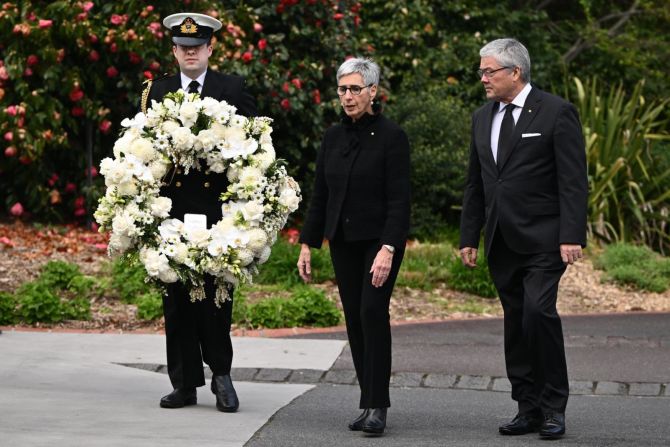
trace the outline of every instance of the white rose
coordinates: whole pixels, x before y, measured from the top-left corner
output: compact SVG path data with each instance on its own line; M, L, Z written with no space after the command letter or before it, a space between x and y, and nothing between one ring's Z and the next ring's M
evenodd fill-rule
M112 160L111 162L106 163L105 170L105 182L106 186L113 186L128 180L131 179L132 172L127 169L124 163L116 160Z
M156 217L168 217L172 206L172 200L167 197L158 197L152 200L150 204L151 214Z
M184 243L176 243L178 244L174 244L175 249L175 253L173 257L174 260L179 263L185 263L188 257L189 252L188 245Z
M148 248L141 248L139 256L149 276L158 277L162 271L169 269L169 263L168 258L157 250Z
M164 177L168 170L169 164L164 161L165 160L159 159L161 160L156 160L150 163L149 169L154 179L160 179Z
M182 234L184 233L185 229L183 222L177 219L166 219L159 225L158 230L160 235L163 240L169 243L178 243L180 240Z
M136 137L133 132L127 131L115 142L113 149L113 153L116 158L119 158L121 155L121 153L125 153L128 151L129 147L132 142Z
M239 177L240 170L238 167L234 166L230 166L227 171L226 174L228 181L232 183L237 181Z
M214 147L218 139L215 131L210 129L206 129L199 132L197 136L197 141L200 148L210 149Z
M210 238L210 234L209 230L202 228L194 228L192 229L187 229L186 236L187 240L191 242L195 246L200 248L205 247L208 243Z
M157 154L153 147L152 142L144 138L138 138L131 143L129 147L129 153L132 154L145 163L150 161L155 158Z
M279 196L278 200L281 205L287 207L290 212L297 210L299 205L300 199L294 190L288 187L282 189Z
M113 218L112 223L112 229L113 233L124 236L129 236L134 233L137 229L135 225L135 221L129 212L125 211L118 214Z
M109 248L112 253L120 254L124 252L129 249L132 243L132 239L124 235L113 233L110 237L109 244Z
M179 123L173 120L167 120L161 124L161 128L165 133L170 134L175 130L180 127Z
M262 152L253 156L257 164L257 166L261 171L265 172L275 160L275 155L273 153L267 152Z
M264 207L262 203L255 201L250 201L243 205L241 210L245 220L248 222L261 221L264 216Z
M118 194L122 196L135 196L138 192L138 188L136 182L133 180L120 183L117 187L118 189Z
M179 119L184 127L190 128L194 125L197 120L198 116L198 111L194 103L190 102L185 102L181 104L179 111Z
M163 268L165 269L159 271L159 275L158 276L161 281L167 283L172 283L176 282L180 279L179 278L176 272L171 268Z

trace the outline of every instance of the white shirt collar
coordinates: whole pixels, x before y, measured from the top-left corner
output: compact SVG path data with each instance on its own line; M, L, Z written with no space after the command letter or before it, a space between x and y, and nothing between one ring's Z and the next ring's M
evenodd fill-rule
M511 102L519 109L523 109L526 100L532 88L530 83L527 83L523 88ZM506 107L508 105L502 102L499 107L498 112L503 112L505 109L505 107L502 107L503 103Z
M187 92L188 92L189 84L194 80L187 76L182 72L180 72L181 84L183 90ZM207 71L207 68L202 74L195 79L200 85L199 87L199 91L202 92L202 90Z

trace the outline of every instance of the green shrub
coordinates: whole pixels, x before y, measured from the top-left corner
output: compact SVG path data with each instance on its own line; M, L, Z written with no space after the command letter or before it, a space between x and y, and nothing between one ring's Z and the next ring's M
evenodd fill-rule
M42 267L39 281L50 287L61 289L66 289L74 278L82 276L78 265L61 261L50 261Z
M95 287L96 287L97 283L96 279L89 276L79 275L74 277L73 277L67 285L67 290L71 291L77 295L82 296L88 296Z
M88 297L78 297L67 300L61 300L62 316L64 320L91 320L91 303Z
M136 257L129 256L125 256L114 260L111 265L111 271L110 292L121 299L124 303L134 303L137 298L143 295L151 293L158 293L155 287L151 284L146 282L146 272L143 266Z
M494 298L498 296L497 291L492 281L486 260L481 250L477 260L477 267L473 269L464 266L458 256L452 256L449 267L448 284L451 288L460 291L474 294L480 296L490 298Z
M240 325L255 328L275 328L308 326L315 327L326 327L339 324L341 320L341 314L333 302L326 297L324 292L309 286L297 286L292 290L290 298L277 296L266 298L254 303L248 304L243 293L236 296L233 311L233 321Z
M152 292L150 293L146 293L138 297L135 301L137 308L137 317L142 320L155 320L159 318L163 315L163 309L162 298L159 293Z
M12 294L4 292L0 292L0 325L10 325L15 323L17 319L17 304L15 296Z
M670 258L661 257L646 246L639 246L623 243L609 245L594 262L595 267L605 271L603 280L633 287L637 289L660 293L670 288Z
M291 244L283 238L279 238L272 248L272 253L267 262L259 267L259 274L255 281L260 284L283 284L287 286L299 285L303 283L302 279L298 276L297 263L300 250L300 244ZM311 254L312 274L314 283L321 283L327 280L335 278L330 257L328 247L324 246L320 250L312 249Z
M21 320L29 324L32 324L40 322L51 323L61 322L64 318L64 310L60 298L55 292L55 290L42 283L37 281L27 283L21 286L17 292L17 296L19 303L19 315Z
M453 247L447 243L440 243L436 244L421 244L407 248L396 284L398 286L417 288L424 290L429 290L439 283L446 282L448 277L448 271L450 260L453 255Z

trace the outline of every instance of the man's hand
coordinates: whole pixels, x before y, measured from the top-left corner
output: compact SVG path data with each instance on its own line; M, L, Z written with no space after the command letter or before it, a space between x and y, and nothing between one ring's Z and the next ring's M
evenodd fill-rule
M475 268L477 264L476 265L478 249L471 247L465 247L460 250L460 254L463 265L464 265L470 268Z
M377 254L373 262L370 272L372 275L372 285L375 287L381 287L385 283L388 278L391 268L393 256L393 253L389 252L386 248L382 247Z
M583 254L581 245L577 244L560 244L560 250L561 258L565 264L572 264L583 258Z
M310 247L306 244L301 244L301 248L297 265L300 277L302 278L305 283L310 283L312 278L311 273L311 254Z

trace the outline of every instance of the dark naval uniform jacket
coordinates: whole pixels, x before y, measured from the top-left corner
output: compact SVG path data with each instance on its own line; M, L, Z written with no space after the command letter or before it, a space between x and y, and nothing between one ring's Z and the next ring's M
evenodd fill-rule
M200 171L192 169L187 176L180 170L168 173L165 180L167 184L161 190L161 195L172 199L171 217L176 218L183 221L185 213L207 214L207 223L209 227L221 219L221 203L219 199L220 194L226 191L228 182L225 174L206 173L206 166L203 162ZM222 74L208 68L200 97L211 97L219 101L224 100L237 108L237 113L246 116L257 116L257 111L253 97L244 90L244 78L239 76ZM151 107L151 100L161 101L167 93L174 92L181 88L181 81L179 73L155 80L151 85L146 106Z

